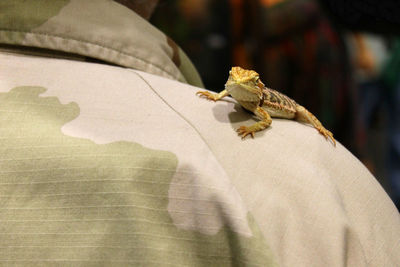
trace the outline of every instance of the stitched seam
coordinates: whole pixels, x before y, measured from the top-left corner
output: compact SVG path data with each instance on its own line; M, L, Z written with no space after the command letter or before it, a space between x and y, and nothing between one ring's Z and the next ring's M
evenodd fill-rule
M152 63L143 59L127 53L110 47L95 43L90 41L77 39L75 38L67 37L59 35L44 33L37 32L23 31L18 30L0 29L0 32L22 33L42 36L46 36L50 37L59 38L63 40L67 40L74 41L84 44L88 44L103 48L104 49L116 52L120 54L128 57L133 58L142 62L153 66L163 73L164 73L175 79L179 80L178 77L174 76L172 73L168 72L159 66ZM45 46L43 46L43 47L51 49L51 47Z
M224 171L227 177L231 178L227 173L225 169L221 163L213 150L209 144L204 137L196 127L182 114L166 101L155 89L142 75L135 71L134 72L141 80L147 84L147 85L161 100L172 110L190 126L198 135L207 147L212 155L213 155L218 164ZM235 187L232 182L230 187ZM241 195L240 196L242 199Z
M207 146L210 151L211 151L215 158L216 160L217 158L211 148L207 141L204 138L197 128L184 116L166 101L153 87L144 77L137 72L134 72L141 80L145 82L148 86L164 103L180 117L188 124L189 124L192 129L196 132Z

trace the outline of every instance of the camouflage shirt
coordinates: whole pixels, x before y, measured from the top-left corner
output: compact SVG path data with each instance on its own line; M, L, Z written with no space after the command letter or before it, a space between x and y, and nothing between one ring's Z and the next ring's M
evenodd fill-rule
M194 94L202 84L197 72L183 52L172 41L128 8L110 0L1 0L0 8L0 265L69 266L129 265L148 266L400 266L400 218L393 204L372 175L339 143L335 149L308 125L286 120L274 120L271 129L257 134L255 139L242 141L234 131L239 125L252 123L253 119L232 100L216 104L201 100Z

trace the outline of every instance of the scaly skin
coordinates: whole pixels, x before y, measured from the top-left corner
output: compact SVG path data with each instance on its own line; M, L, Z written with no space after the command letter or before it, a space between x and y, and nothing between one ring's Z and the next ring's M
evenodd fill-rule
M314 126L326 139L330 139L336 147L336 142L331 132L324 128L318 119L309 111L285 95L267 87L262 83L257 72L250 70L245 70L239 67L233 67L229 73L229 77L224 90L217 94L212 93L208 91L200 91L195 94L213 101L217 101L226 96L231 95L235 99L246 109L254 113L260 120L260 121L250 126L242 126L237 129L238 134L244 139L247 135L254 137L255 132L260 131L268 127L272 122L271 117L276 117L290 119L308 123Z

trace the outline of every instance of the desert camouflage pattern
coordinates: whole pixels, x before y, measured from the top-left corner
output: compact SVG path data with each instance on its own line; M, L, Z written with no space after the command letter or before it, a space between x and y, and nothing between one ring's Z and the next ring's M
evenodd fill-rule
M33 1L15 0L0 1L0 22L1 28L0 37L3 44L21 45L25 46L25 52L29 46L32 51L44 53L49 50L63 51L76 57L79 55L81 59L94 59L123 67L132 68L193 85L203 87L202 81L196 70L184 52L168 37L128 8L113 1L65 0L37 0ZM39 48L44 50L39 50L31 48Z
M242 141L233 130L241 125L254 123L254 119L230 98L217 104L201 100L195 95L202 83L190 62L173 42L147 22L120 4L106 0L66 1L42 0L30 1L2 0L0 6L0 265L13 266L315 266L400 266L400 217L393 204L375 179L340 143L333 149L312 127L292 121L276 119L271 129L256 134L254 139Z

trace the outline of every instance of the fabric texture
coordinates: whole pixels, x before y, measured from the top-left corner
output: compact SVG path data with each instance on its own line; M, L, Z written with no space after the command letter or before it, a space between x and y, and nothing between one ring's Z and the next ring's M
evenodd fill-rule
M269 129L256 134L254 139L240 140L235 131L239 126L252 124L255 120L232 99L214 103L200 99L194 94L200 89L187 83L200 83L188 60L177 68L171 42L149 24L119 4L107 0L85 1L36 1L30 6L21 1L5 1L0 2L1 10L11 11L0 14L0 115L0 265L73 266L125 265L160 266L400 266L400 217L393 204L379 184L363 165L340 144L334 147L313 128L294 121L275 119ZM122 13L134 19L114 30L128 29L137 35L115 34L108 25L116 25ZM115 65L87 62L74 58L72 54L98 59ZM120 45L120 53L94 45L93 41L111 46ZM149 32L164 38L166 45L161 45ZM59 51L71 53L71 57L60 58ZM48 50L30 52L31 46ZM83 18L84 9L90 6L87 18ZM55 37L54 32L64 36L62 40ZM58 50L51 59L52 49ZM27 23L27 17L36 23ZM26 25L36 25L31 30Z
M201 80L197 72L185 54L176 44L138 15L127 8L113 1L96 0L92 1L68 0L55 0L50 3L46 0L32 1L28 3L22 0L0 2L0 26L0 36L2 43L19 45L57 50L86 56L98 59L118 65L133 68L198 86L202 86ZM104 12L111 9L113 12Z

